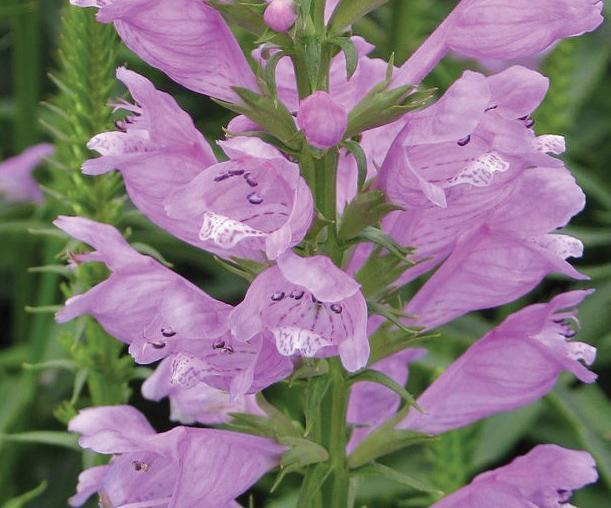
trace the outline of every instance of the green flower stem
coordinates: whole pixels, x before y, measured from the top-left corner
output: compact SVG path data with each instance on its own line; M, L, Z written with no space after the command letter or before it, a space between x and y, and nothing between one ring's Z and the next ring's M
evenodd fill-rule
M80 166L91 155L85 146L91 137L110 128L112 124L112 114L108 104L114 94L114 75L119 47L119 43L113 27L98 23L92 11L66 6L63 13L58 55L58 71L54 74L59 90L53 101L54 109L74 112L68 121L60 115L52 115L48 125L56 137L56 161L59 167L53 170L50 188L67 197L62 203L54 203L56 211L84 216L115 225L123 212L121 179L116 173L89 179L81 174ZM83 337L67 346L75 363L87 372L87 383L92 405L97 406L125 403L128 397L127 386L131 364L122 361L120 343L106 334L99 325L92 321L87 323ZM84 266L75 272L68 293L82 293L107 276L105 270L91 266Z
M349 391L346 375L339 358L328 359L329 369L327 376L311 379L306 395L307 405L306 415L309 432L308 438L326 448L329 454L327 474L321 478L319 465L310 467L306 470L298 508L348 508L350 479L346 453L347 436L346 419ZM298 22L298 30L292 56L298 85L299 94L302 99L311 94L313 90L328 90L333 47L325 42L324 10L325 0L312 0L310 15ZM339 153L336 148L320 153L306 146L303 151L300 162L302 173L313 193L317 210L330 223L326 228L326 237L321 246L321 252L331 258L340 267L342 263L343 253L338 243L337 234L336 182ZM312 489L312 484L321 487Z
M299 98L303 99L311 94L311 90L310 83L307 77L307 69L304 49L301 45L297 44L295 45L294 52L291 57L295 71L296 80Z
M339 360L335 358L330 363L329 375L331 379L331 384L328 396L330 404L324 406L326 415L329 419L329 424L326 428L326 444L330 459L331 474L329 479L323 487L323 507L347 508L349 501L349 486L350 480L346 452L347 438L346 417L349 393L345 377L345 372Z
M324 247L324 251L337 265L341 265L342 254L338 246L337 235L336 184L337 176L338 152L335 148L328 151L324 158L320 159L315 159L316 185L315 189L316 203L318 209L327 220L331 223L328 228L327 238Z

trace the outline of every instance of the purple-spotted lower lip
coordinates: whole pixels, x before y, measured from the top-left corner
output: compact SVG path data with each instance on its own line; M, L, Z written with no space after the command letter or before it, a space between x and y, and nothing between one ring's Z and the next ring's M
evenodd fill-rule
M457 141L457 144L462 147L467 145L470 141L471 139L471 135L468 135L464 137Z

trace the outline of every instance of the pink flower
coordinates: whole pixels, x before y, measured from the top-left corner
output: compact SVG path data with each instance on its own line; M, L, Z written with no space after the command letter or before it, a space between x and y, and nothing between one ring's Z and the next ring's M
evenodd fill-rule
M590 383L595 381L596 375L583 366L593 364L597 349L587 344L570 340L576 333L573 328L578 325L576 318L576 306L592 291L574 291L559 295L546 304L531 305L511 315L501 324L476 342L437 379L417 400L424 412L411 411L398 427L431 434L437 434L468 425L481 419L500 412L513 410L535 401L547 394L553 387L561 372L570 371L583 382Z
M188 388L200 382L230 392L235 396L258 391L288 375L292 369L292 363L278 354L270 342L271 338L258 334L247 343L236 343L229 333L228 317L232 307L210 297L198 288L148 256L144 256L134 251L113 227L77 217L59 217L54 224L72 236L93 246L97 251L75 257L78 262L103 261L112 272L109 278L85 293L70 298L55 318L60 322L65 322L84 314L93 315L109 334L130 345L129 352L138 363L150 363L172 356L170 384L181 385Z
M406 312L415 316L415 324L426 327L437 327L471 311L498 306L514 300L530 291L549 273L561 273L572 278L582 280L587 278L575 270L565 259L572 257L581 257L583 248L580 241L567 235L558 234L554 230L563 226L584 207L585 197L572 176L564 167L528 169L513 181L499 180L495 187L467 192L446 209L436 208L407 212L396 217L396 227L403 230L405 244L416 246L419 259L430 256L430 260L408 272L401 282L405 282L430 269L447 257L443 264L415 295L406 307Z
M490 185L496 177L512 168L514 172L528 165L552 165L560 163L545 153L561 153L564 148L563 138L551 136L536 138L532 127L534 123L529 116L541 102L548 88L548 80L535 71L516 66L496 75L487 78L478 73L466 71L436 104L422 111L406 115L405 126L393 143L384 162L379 178L379 184L393 201L406 207L434 205L448 207L448 195L462 192L464 186L486 187Z
M395 83L419 83L450 50L477 59L487 58L504 60L528 57L539 53L563 38L576 36L596 29L603 20L601 14L603 2L594 0L541 0L535 3L530 0L462 0L446 19L408 60L394 76Z
M278 265L263 272L253 281L243 302L235 308L230 317L232 333L240 340L247 341L255 334L263 330L271 332L275 339L278 350L282 355L289 356L300 354L306 357L325 356L338 353L346 370L355 371L365 366L369 355L369 347L367 335L367 306L357 283L333 264L329 258L318 256L302 258L288 251L278 259Z
M493 506L497 508L511 508L528 507L555 508L562 506L567 506L574 490L596 481L598 477L594 460L588 452L566 449L553 445L538 445L528 453L514 460L508 465L480 474L467 486L462 488L433 505L432 508L488 508Z
M225 257L231 256L260 259L264 252L269 259L274 259L288 248L301 242L308 230L313 216L313 200L308 186L300 175L298 166L278 155L271 158L259 158L244 154L240 158L212 166L167 198L165 202L165 210L169 217L180 222L189 237L198 239L193 244ZM239 155L236 145L232 143L234 154Z
M103 23L113 23L123 42L147 63L163 71L175 81L192 90L219 99L231 102L240 100L232 90L234 86L257 90L255 77L236 40L220 14L213 8L200 0L70 0L74 6L98 8L97 20Z
M52 155L54 150L53 146L48 144L40 144L31 147L14 157L5 160L0 163L0 197L10 201L40 201L42 198L42 193L36 181L32 176L33 170L46 158Z
M317 91L301 102L297 118L297 122L300 128L303 132L309 144L320 149L327 149L336 145L342 141L347 125L348 118L347 113L342 106L336 103L327 92Z
M117 103L116 108L125 110L130 113L123 121L117 122L117 131L98 134L89 142L88 147L98 152L102 157L85 161L82 172L89 175L99 175L115 169L121 170L128 194L135 206L153 222L183 240L197 244L198 240L189 234L183 223L167 216L164 209L164 201L172 192L191 181L205 169L217 162L212 150L187 113L182 110L171 96L155 89L150 81L134 72L121 67L117 71L117 78L125 83L135 101L134 105L123 102Z
M229 508L234 506L233 500L249 488L263 475L278 465L283 448L268 439L228 431L179 427L163 433L156 433L141 413L131 406L109 406L82 410L69 424L69 430L81 434L79 442L82 447L113 456L109 464L88 469L81 474L76 495L70 499L70 506L80 506L97 491L102 505L129 508L141 508L145 506L163 506L169 508Z
M293 25L297 17L294 5L293 0L271 0L265 10L264 15L264 22L273 30L279 32L287 32Z
M78 217L60 217L53 222L56 226L75 238L93 246L96 250L90 253L77 256L77 262L100 261L106 264L111 271L110 277L85 293L69 298L64 309L55 316L62 323L84 314L89 314L95 317L109 334L130 345L130 351L139 363L150 363L171 354L175 349L198 345L201 340L213 341L227 332L227 317L232 307L208 296L198 288L148 256L141 255L131 248L114 227Z

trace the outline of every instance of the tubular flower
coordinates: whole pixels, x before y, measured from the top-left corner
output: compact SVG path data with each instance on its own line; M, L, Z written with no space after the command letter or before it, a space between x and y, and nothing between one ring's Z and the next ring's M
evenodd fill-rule
M36 181L32 176L33 170L46 158L52 155L54 150L52 145L46 144L39 144L27 149L20 154L14 157L5 160L0 163L0 197L8 201L40 201L42 198L42 193Z
M397 427L405 428L430 434L437 434L465 426L488 416L524 406L542 397L552 389L561 372L570 371L583 382L590 383L595 381L596 375L583 366L593 364L597 349L587 344L570 340L577 332L573 329L577 324L575 307L592 291L574 291L559 295L546 304L531 305L509 316L503 323L476 342L437 379L417 400L424 412L411 411Z
M70 0L72 4L81 7L98 7L97 20L103 23L113 23L119 35L125 44L148 64L161 70L178 83L194 91L229 102L235 102L239 100L232 87L237 86L257 91L256 79L237 42L222 17L214 8L199 0L94 0Z
M278 265L263 272L253 281L243 302L232 311L230 319L232 333L240 340L248 340L256 333L265 330L273 334L279 353L286 356L297 354L307 357L326 356L338 353L346 370L355 371L365 366L369 355L369 346L367 336L367 307L358 285L352 278L335 266L330 259L322 256L302 258L288 251L278 259Z
M231 508L234 500L266 473L278 465L283 448L268 439L228 431L179 427L163 433L156 433L141 413L130 406L110 406L82 410L69 424L69 430L80 434L79 445L100 453L114 455L109 464L88 469L81 474L76 495L70 499L71 506L81 506L94 493L99 494L101 506L132 508L151 506L169 508Z
M522 67L516 66L488 78L468 70L456 81L439 101L429 108L406 116L405 126L396 138L388 153L379 176L379 184L393 202L408 207L436 205L442 207L448 207L453 194L461 194L465 187L488 187L499 175L511 169L514 174L531 164L548 165L560 164L558 160L548 156L548 152L558 154L564 151L563 138L556 136L536 137L532 128L534 123L529 116L541 102L548 88L548 80L538 73Z
M174 370L171 382L188 388L198 382L206 382L211 385L231 392L235 396L256 391L287 376L292 369L291 362L277 354L273 346L265 347L269 339L259 335L248 343L234 344L228 328L228 317L232 307L209 296L198 288L148 256L144 256L134 251L113 227L80 218L60 217L55 222L56 226L76 238L97 248L95 252L75 256L76 262L103 261L112 272L109 278L85 293L70 298L56 317L59 322L65 322L84 314L93 315L109 334L130 345L129 352L138 363L151 363L170 356L174 359Z
M165 202L165 210L170 217L183 223L189 235L198 238L197 245L225 257L233 255L244 258L260 258L263 252L270 259L275 259L288 248L301 242L308 230L313 216L313 200L308 186L300 175L298 166L281 157L261 158L245 155L239 158L212 166L186 185L170 195Z
M595 30L603 21L602 12L603 2L595 0L544 0L534 3L529 0L462 0L444 21L408 60L395 75L395 82L417 84L435 67L448 51L452 50L462 55L478 59L487 58L504 60L528 57L540 53L561 39L576 36Z
M433 255L432 259L415 270L428 269L449 254L443 264L416 294L406 307L407 313L415 315L414 322L427 328L439 326L470 311L497 306L514 300L530 291L549 273L560 273L575 279L587 279L565 260L570 257L580 257L583 249L581 242L571 236L549 232L565 225L569 219L584 207L585 197L572 176L564 167L528 169L511 183L501 183L492 193L480 192L465 195L451 208L425 211L405 226L410 227L416 247L422 245L421 255Z
M568 503L574 491L596 481L598 477L594 460L588 452L567 449L552 445L538 445L527 454L516 459L508 465L480 474L469 484L433 505L432 508L487 508L493 506L497 508L514 508L525 507L556 508L562 506L570 506Z
M56 315L58 322L65 322L84 314L92 314L110 334L130 346L130 350L138 362L148 363L165 357L181 344L196 343L203 339L214 340L227 332L227 316L231 309L229 305L214 299L152 258L137 253L112 226L77 217L60 217L53 223L68 234L94 247L94 252L76 256L76 262L101 261L112 271L110 277L87 292L70 298L63 309Z
M154 223L180 238L191 243L197 243L197 239L190 236L181 222L169 218L165 212L163 202L175 190L191 181L205 169L217 163L210 147L187 113L182 110L171 96L155 89L150 81L130 70L118 68L116 77L127 86L136 104L120 102L114 108L128 111L128 117L116 123L117 131L98 134L87 144L90 149L98 152L102 157L85 161L82 172L89 175L99 175L115 169L121 170L128 194L136 207Z

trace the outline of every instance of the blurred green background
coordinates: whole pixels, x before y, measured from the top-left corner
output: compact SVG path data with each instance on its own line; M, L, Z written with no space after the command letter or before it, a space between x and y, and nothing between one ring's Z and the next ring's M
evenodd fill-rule
M549 397L524 409L488 419L468 429L447 434L433 448L410 448L387 459L388 464L421 478L433 477L435 485L449 492L469 481L476 472L505 463L538 443L552 442L575 448L586 448L596 457L601 478L597 484L580 492L573 503L583 508L605 508L611 506L611 408L608 397L611 385L611 122L611 26L606 22L596 33L562 42L538 62L542 72L553 79L549 95L535 116L538 133L564 133L567 138L567 162L588 196L587 209L571 224L570 231L584 242L587 254L576 265L593 279L580 287L595 287L598 291L581 307L581 331L578 337L596 346L599 353L594 367L600 381L594 386L575 386L570 376L564 379ZM64 431L61 407L73 397L74 386L79 384L78 374L62 367L61 360L68 357L65 343L49 311L64 300L59 288L62 271L38 273L30 267L62 263L56 257L66 242L49 234L32 234L32 230L44 230L55 215L67 208L61 196L52 196L44 206L8 204L0 200L0 498L0 507L34 506L49 508L66 506L66 498L72 494L82 463L93 459L67 447L41 443L33 434L20 443L6 434L46 430ZM58 47L61 12L68 0L0 0L0 160L36 142L70 138L69 128L58 128L57 111L45 104L62 91L50 76L62 65ZM426 0L393 0L357 25L354 30L376 45L376 55L387 57L394 51L396 63L404 60L450 9L454 2ZM232 302L239 301L245 287L242 281L221 271L210 256L176 241L150 224L127 205L127 213L121 217L120 225L131 229L131 240L145 244L173 263L175 269L215 296ZM551 278L522 300L496 310L467 316L443 330L442 336L429 344L431 354L411 371L409 389L418 394L439 370L507 314L532 301L544 301L570 286L565 281ZM117 60L152 78L160 89L172 92L210 140L220 137L230 115L206 98L184 90L121 47ZM426 506L427 501L405 487L382 480L368 480L361 486L358 506ZM265 479L255 492L254 505L277 508L294 506L298 477L288 479L273 497L265 493L271 479ZM465 68L482 69L481 63L446 59L427 80L442 92ZM159 429L169 428L167 403L153 404L139 397L140 380L130 380L131 401L149 415ZM297 405L281 386L272 390L271 398L289 411ZM37 170L41 182L53 182L51 166ZM24 364L37 364L51 360L60 362L40 369L24 368ZM87 390L82 391L75 405L87 405ZM73 32L65 35L64 49L75 43ZM239 34L246 48L253 43L249 37ZM71 111L67 111L64 126L71 127ZM25 312L25 306L39 306L38 312ZM125 93L118 86L111 95Z

